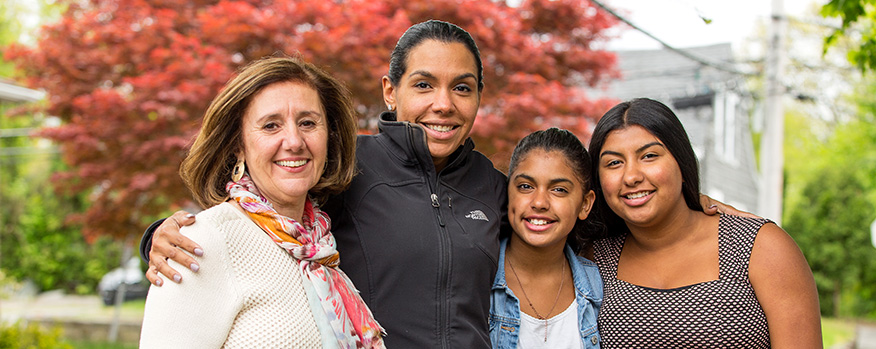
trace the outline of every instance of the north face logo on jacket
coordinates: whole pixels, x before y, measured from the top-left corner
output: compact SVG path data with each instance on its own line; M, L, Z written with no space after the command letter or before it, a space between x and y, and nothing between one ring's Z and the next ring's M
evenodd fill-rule
M488 217L480 210L474 210L469 213L465 215L465 218L473 219L474 220L478 220L489 221Z

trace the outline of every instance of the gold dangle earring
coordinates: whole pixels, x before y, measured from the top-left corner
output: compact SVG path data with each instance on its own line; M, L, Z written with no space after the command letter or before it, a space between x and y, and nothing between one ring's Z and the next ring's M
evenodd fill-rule
M238 182L242 177L246 169L245 168L245 162L243 158L239 158L238 161L234 167L232 173L232 181L234 182Z

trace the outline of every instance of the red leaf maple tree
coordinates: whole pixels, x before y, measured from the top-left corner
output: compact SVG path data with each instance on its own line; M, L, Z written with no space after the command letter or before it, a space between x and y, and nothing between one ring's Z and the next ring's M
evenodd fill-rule
M600 48L610 37L607 30L617 22L586 0L523 0L515 8L500 0L340 0L336 1L126 0L65 1L68 9L59 22L42 27L36 46L13 45L6 50L5 59L16 62L28 87L45 89L49 102L36 108L64 120L61 126L43 129L39 134L57 142L71 170L55 175L57 184L66 189L92 193L93 203L83 218L85 236L109 235L120 237L139 233L150 220L191 201L176 172L210 100L239 67L254 59L278 53L296 55L323 67L348 84L359 112L361 128L374 133L377 115L384 109L379 79L387 72L389 56L398 38L409 25L433 18L456 23L470 32L478 43L485 66L485 88L473 135L479 150L492 157L498 168L505 168L516 140L534 130L557 126L572 130L586 141L595 121L614 101L589 99L582 90L617 76L614 54Z

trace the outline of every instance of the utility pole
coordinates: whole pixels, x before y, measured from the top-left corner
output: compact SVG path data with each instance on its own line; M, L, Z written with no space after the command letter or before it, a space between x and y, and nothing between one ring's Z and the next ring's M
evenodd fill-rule
M777 224L781 225L783 201L783 171L784 115L782 101L785 89L781 82L785 59L784 50L785 25L783 5L783 0L772 0L772 13L765 71L766 75L764 113L765 124L760 156L761 164L761 185L759 192L759 214L772 220Z

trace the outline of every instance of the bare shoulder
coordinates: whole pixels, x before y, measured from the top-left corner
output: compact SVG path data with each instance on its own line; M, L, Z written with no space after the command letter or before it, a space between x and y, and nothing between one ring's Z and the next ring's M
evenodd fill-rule
M758 232L751 255L750 268L774 268L783 265L787 266L802 263L808 273L809 268L801 251L791 236L781 228L775 224L770 222L763 225Z
M767 318L773 348L821 348L821 335L819 303L815 283L810 269L802 252L788 233L773 223L767 223L762 226L756 237L749 264L749 280Z

